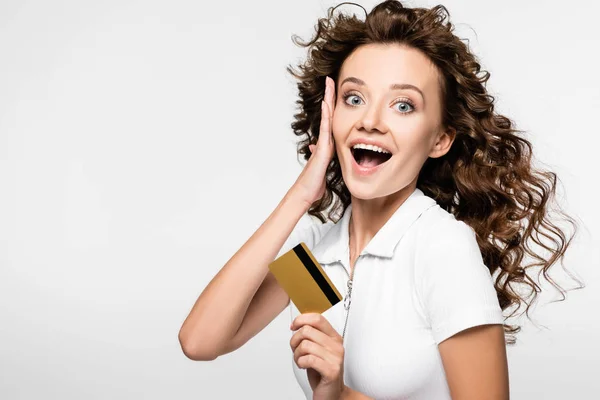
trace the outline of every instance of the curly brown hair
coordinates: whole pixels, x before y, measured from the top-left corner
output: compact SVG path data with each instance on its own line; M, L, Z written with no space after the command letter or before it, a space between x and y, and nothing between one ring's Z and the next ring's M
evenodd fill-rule
M406 8L399 1L387 0L375 6L364 21L341 13L334 17L334 10L342 4L358 4L345 2L329 9L327 18L318 19L315 36L308 42L302 43L296 34L292 36L293 43L308 48L308 59L295 70L289 64L286 70L298 80L300 110L291 125L295 135L301 138L297 145L297 152L307 160L310 156L309 144L317 143L321 118L321 102L324 98L325 78L329 75L336 83L343 62L357 47L367 44L399 44L420 50L434 63L440 74L443 127L456 130L456 137L449 152L440 158L427 158L418 176L417 187L447 211L474 229L485 264L495 278L494 285L502 311L514 306L513 312L504 319L514 315L526 303L526 316L541 289L525 270L541 266L540 272L561 294L564 301L566 292L548 274L549 268L563 257L577 230L577 222L557 207L555 211L571 224L573 232L569 238L560 228L549 220L550 200L554 198L557 180L556 173L533 168L531 146L509 118L494 112L494 97L487 93L485 85L490 76L481 66L466 44L454 34L447 9L441 5L430 8ZM334 215L342 215L352 200L343 180L339 161L335 153L326 173L326 190L322 198L312 204L307 212L325 223L327 219L336 222ZM508 344L516 344L515 334L521 330L520 326L504 324ZM536 253L529 245L530 240L550 253L546 256ZM530 290L528 295L521 297L517 290L516 283L526 285ZM525 254L534 259L528 264L523 263ZM538 236L548 239L550 244L543 243Z

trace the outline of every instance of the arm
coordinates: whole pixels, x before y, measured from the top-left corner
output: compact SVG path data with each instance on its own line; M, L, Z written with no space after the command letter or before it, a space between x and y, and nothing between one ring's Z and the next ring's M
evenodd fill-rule
M421 263L418 270L422 277L418 281L419 296L423 301L423 305L431 327L433 338L437 344L448 384L453 400L481 399L486 400L505 400L509 398L508 370L503 324L504 320L490 271L484 263L474 230L463 222L447 221L436 226L436 231L430 234L428 244L421 255Z
M317 136L317 144L309 144L309 158L299 177L275 210L259 228L214 277L198 298L189 315L184 322L179 333L179 340L185 355L194 360L212 360L221 355L236 349L266 326L289 302L287 295L278 285L273 276L268 275L268 266L277 256L301 218L315 201L320 200L326 191L326 172L335 152L335 147L331 126L331 121L335 104L335 83L331 78L325 77L326 89L322 106L320 132Z
M467 329L438 344L451 395L453 400L509 400L509 377L503 325L496 324L479 326ZM344 386L341 400L372 400L370 397Z
M502 325L495 324L474 327L463 331L440 343L439 348L451 395L453 400L509 400L509 387L508 368L504 334ZM371 400L373 399L344 385L341 400Z
M215 276L200 295L182 326L179 333L179 339L184 355L193 360L212 360L239 347L266 326L288 303L289 299L269 273L268 264L273 261L308 207L291 189L267 219Z
M453 400L509 400L509 380L508 367L503 326L499 324L477 326L464 330L442 342L438 345L451 394Z

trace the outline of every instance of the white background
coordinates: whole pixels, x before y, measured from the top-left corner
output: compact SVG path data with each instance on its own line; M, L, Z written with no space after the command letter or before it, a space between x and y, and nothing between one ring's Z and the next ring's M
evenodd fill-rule
M288 309L241 349L211 362L194 362L184 356L177 340L178 329L203 288L273 210L302 170L295 153L295 137L291 130L297 91L284 66L302 61L306 53L291 42L292 33L308 40L318 17L324 17L332 1L233 1L208 3L196 1L1 1L0 11L0 399L303 399L292 372ZM598 4L592 1L546 2L445 0L459 36L467 39L491 75L488 88L497 99L497 110L513 119L534 144L535 157L559 175L559 204L580 222L579 233L563 261L586 285L586 289L569 292L565 302L548 303L559 296L551 286L532 315L538 326L526 321L516 347L509 348L511 399L595 399L598 393L600 274L598 193L598 162L600 98ZM554 266L556 280L568 288L576 284ZM364 16L359 7L343 6L342 10ZM412 2L412 6L434 6L437 2ZM377 2L359 2L369 11Z

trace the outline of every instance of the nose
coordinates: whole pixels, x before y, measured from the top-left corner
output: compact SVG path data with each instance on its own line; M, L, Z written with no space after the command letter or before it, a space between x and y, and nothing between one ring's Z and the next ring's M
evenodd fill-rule
M368 132L371 132L376 130L382 132L386 132L386 127L382 118L382 114L384 111L379 103L374 102L369 105L364 106L362 114L358 120L356 126L356 128L360 130L361 128Z

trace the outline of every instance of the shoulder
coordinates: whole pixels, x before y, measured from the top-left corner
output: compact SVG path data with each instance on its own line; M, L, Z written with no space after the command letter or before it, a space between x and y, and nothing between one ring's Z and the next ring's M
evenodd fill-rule
M439 246L452 246L456 245L461 246L477 244L475 232L473 228L463 221L457 220L453 214L436 205L430 209L423 215L421 224L417 233L419 248L426 252L434 248L439 248Z
M418 266L417 271L423 278L435 275L444 277L449 275L460 276L465 279L484 276L490 273L484 264L474 229L466 223L456 219L454 215L436 205L424 215L425 219L417 234L416 259Z
M474 229L464 222L458 220L451 214L442 209L434 211L437 215L428 215L432 224L423 224L419 233L419 240L421 245L417 246L417 253L414 272L416 292L431 328L437 345L457 332L473 326L485 324L503 324L503 317L494 285L494 280L483 260Z
M323 223L317 218L306 214L304 218L305 218L303 225L302 231L305 237L305 242L310 249L316 246L329 230L335 225L332 221L328 221Z
M298 222L291 232L277 256L278 257L290 250L301 242L305 243L310 250L319 243L321 239L334 225L334 223L330 221L323 223L317 218L305 213Z

